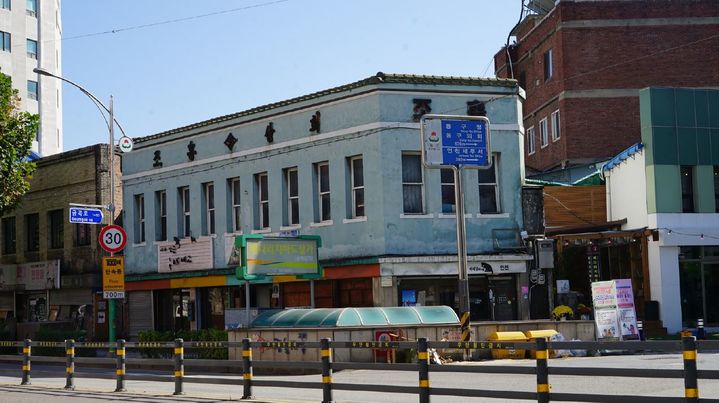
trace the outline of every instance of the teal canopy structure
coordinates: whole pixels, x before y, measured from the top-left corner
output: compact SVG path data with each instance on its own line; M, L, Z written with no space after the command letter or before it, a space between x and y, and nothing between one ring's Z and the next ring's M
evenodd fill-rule
M263 312L252 323L251 328L323 328L346 327L375 327L398 326L439 325L459 325L459 318L453 309L447 306L423 306L421 307L387 307L365 308L331 308L275 310Z

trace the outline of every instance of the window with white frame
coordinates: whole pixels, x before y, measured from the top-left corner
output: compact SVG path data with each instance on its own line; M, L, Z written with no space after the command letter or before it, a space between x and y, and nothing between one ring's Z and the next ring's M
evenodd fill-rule
M407 214L421 214L424 212L423 199L423 172L420 153L411 152L402 153L402 174L403 196L403 212Z
M7 32L1 31L0 32L0 50L11 52L11 34Z
M317 211L316 221L319 222L327 221L331 220L331 209L330 188L329 163L325 161L326 162L314 163L317 195L316 198L316 213Z
M480 209L480 214L496 214L501 212L499 186L498 181L499 159L497 154L492 154L492 168L482 170L478 170Z
M351 204L351 218L365 217L364 179L363 168L363 159L362 155L350 157L348 160L350 182Z
M552 140L555 141L559 140L561 135L560 128L560 117L559 110L555 110L557 111L552 112L551 116L552 128Z
M444 169L440 169L441 189L442 213L456 213L455 188L454 173L452 169Z
M203 233L206 235L210 235L215 233L215 209L214 186L214 182L203 183L204 208L205 212Z
M145 215L144 198L144 194L139 194L134 196L134 215L135 219L134 238L134 243L145 243Z
M178 194L180 202L179 204L180 210L179 209L180 217L179 224L178 233L180 237L190 237L191 235L190 202L190 190L188 186L178 188Z
M547 118L543 118L545 119L540 120L539 127L540 134L541 148L547 147L548 143L548 122Z
M527 148L527 155L531 155L535 153L535 131L534 127L531 127L526 130Z
M297 167L293 167L285 169L285 175L286 207L286 219L285 221L287 225L297 225L300 223L299 218L299 204L298 181L298 172Z
M37 15L37 9L38 3L37 5L37 0L26 0L26 14L30 16L36 17Z
M167 240L167 212L166 195L166 191L163 190L155 192L156 214L156 226L155 237L156 241L163 241Z
M38 98L38 84L36 81L28 80L27 83L27 90L28 98L30 99L37 100Z
M229 206L231 210L229 216L232 220L230 228L229 228L231 232L241 232L241 207L240 178L229 178L228 181L230 200Z
M270 228L269 211L268 177L267 172L255 174L255 189L257 197L257 207L256 216L257 220L255 225L256 229L266 229Z
M26 39L27 45L27 56L34 59L37 59L37 52L38 50L37 45L38 45L37 41L30 39Z
M0 0L0 8L10 10L11 8L11 0Z

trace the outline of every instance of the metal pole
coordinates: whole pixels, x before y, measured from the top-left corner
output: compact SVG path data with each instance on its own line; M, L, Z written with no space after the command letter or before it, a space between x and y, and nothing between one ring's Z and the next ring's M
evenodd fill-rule
M245 307L247 324L247 328L249 328L251 324L250 311L250 284L249 280L245 280Z
M22 380L21 385L31 385L30 379L31 379L30 375L31 363L31 339L25 339L23 346L23 352L22 375Z
M66 384L64 389L69 390L75 390L74 379L74 372L75 364L74 366L75 350L75 342L73 339L65 340L66 346Z
M114 171L114 123L113 98L111 94L110 98L108 111L110 116L109 133L109 152L108 156L109 164L109 175L110 173L109 184L108 225L112 225L114 221L114 194L115 196L114 188L115 184ZM108 299L108 340L110 344L116 341L116 303L115 299ZM112 252L110 256L115 255Z
M465 224L464 201L464 194L462 186L461 170L460 166L453 166L454 179L455 183L455 197L457 229L458 265L458 275L459 273L458 287L461 330L462 330L462 337L461 341L470 341L470 311L469 286L467 268L466 235Z
M242 341L242 348L243 370L243 395L241 399L253 399L252 392L252 377L253 373L252 368L252 355L251 342L249 338L244 338Z
M125 340L121 339L117 340L116 361L116 380L117 380L115 392L126 392L125 383L126 359Z
M175 387L175 391L172 395L184 395L183 387L184 365L184 343L183 339L179 338L175 340L174 356L175 358L174 367Z
M685 402L694 402L699 400L698 379L696 358L697 358L696 342L694 337L683 337L682 340L683 349L684 371L685 397Z
M429 403L430 401L429 365L428 343L426 338L419 338L417 342L417 348L419 371L419 403Z
M537 389L537 401L541 403L549 402L549 390L550 388L548 378L548 365L547 361L548 357L548 351L547 340L544 338L538 338L536 341L536 349L535 353L536 357L536 367Z
M314 280L310 280L310 290L311 308L315 309L315 282Z
M332 383L332 352L329 344L331 339L327 338L323 338L321 341L321 355L323 396L322 403L329 403L333 402Z

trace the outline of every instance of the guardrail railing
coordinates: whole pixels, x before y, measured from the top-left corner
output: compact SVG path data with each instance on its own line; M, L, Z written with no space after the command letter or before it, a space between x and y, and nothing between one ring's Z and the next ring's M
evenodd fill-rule
M698 379L719 379L719 370L699 370L696 363L698 351L719 350L719 341L698 341L693 337L685 337L680 341L582 342L552 342L540 338L533 342L497 342L491 341L461 342L429 341L421 337L415 342L405 341L371 342L322 340L318 342L292 341L256 342L246 338L240 342L188 341L177 339L172 342L128 342L119 339L117 343L97 342L77 342L69 339L64 342L22 341L1 341L0 346L22 348L22 374L21 385L29 385L31 381L31 361L50 362L65 362L66 382L65 389L75 390L75 368L78 363L91 365L115 363L116 392L126 392L126 380L159 381L174 381L174 395L184 394L184 382L237 385L237 378L185 378L184 348L240 348L242 360L190 360L208 366L221 362L242 372L243 399L253 398L255 387L321 388L323 402L333 402L333 390L342 390L417 394L420 403L429 402L432 395L536 400L543 403L551 400L603 402L631 401L636 402L690 402L699 401ZM550 375L573 376L600 376L646 378L684 378L684 398L670 397L560 393L551 391ZM549 349L622 350L627 351L682 352L683 369L642 369L582 367L550 367L548 363ZM439 388L430 386L431 372L450 372L536 375L536 392L497 390ZM530 350L535 352L536 362L535 367L496 365L469 366L465 365L434 365L429 362L431 349L461 349L465 350L498 349ZM347 369L416 371L418 375L418 387L340 383L333 382L333 371ZM398 349L417 350L417 363L405 364L343 362L333 362L333 351L337 349ZM126 373L126 352L127 348L138 349L172 349L173 359L134 359L133 362L173 367L172 377L157 375ZM320 362L274 361L253 361L252 350L269 348L292 349L320 349ZM315 369L321 373L321 383L265 379L255 380L252 373L255 368ZM75 356L75 350L84 348L107 349L115 356L108 358L84 358ZM65 357L32 357L32 347L61 348L65 350ZM91 373L92 378L108 378L109 374ZM16 356L0 356L0 358L21 360Z

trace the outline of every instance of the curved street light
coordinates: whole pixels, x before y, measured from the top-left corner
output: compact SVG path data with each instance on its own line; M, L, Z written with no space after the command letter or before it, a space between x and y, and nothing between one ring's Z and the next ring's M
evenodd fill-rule
M116 124L124 136L126 136L124 129L114 117L113 108L113 98L111 95L108 108L93 94L78 84L68 79L51 73L41 68L34 68L33 71L39 75L51 77L65 82L77 88L84 94L90 98L99 110L108 127L109 133L109 151L108 158L109 162L110 184L109 190L110 196L107 208L109 212L108 222L112 226L114 219L114 212L115 208L114 199L115 178L114 159L114 125ZM116 312L115 299L109 299L108 304L108 313L109 317L108 330L108 339L110 343L115 342L115 320ZM104 112L109 113L109 121L105 116Z

